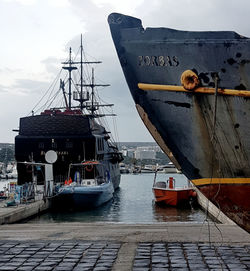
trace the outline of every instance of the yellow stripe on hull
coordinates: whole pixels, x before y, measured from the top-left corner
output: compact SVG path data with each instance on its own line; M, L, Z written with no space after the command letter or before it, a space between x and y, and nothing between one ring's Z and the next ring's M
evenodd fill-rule
M142 90L149 91L166 91L179 92L194 93L213 94L215 93L215 88L201 87L199 87L193 90L187 90L183 87L182 86L168 85L148 84L142 83L138 83L138 88ZM226 89L218 88L218 93L224 95L237 96L246 97L250 97L250 91L246 90L242 90Z
M206 185L217 184L238 184L236 185L245 184L250 184L250 178L202 178L204 179L199 179L191 180L192 183L196 186Z

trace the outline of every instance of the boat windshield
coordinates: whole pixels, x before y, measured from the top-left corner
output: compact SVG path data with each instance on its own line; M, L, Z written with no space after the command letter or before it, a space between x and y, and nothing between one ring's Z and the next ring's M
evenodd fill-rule
M103 165L96 163L84 163L82 164L75 164L70 166L69 177L68 179L72 181L72 182L76 182L78 184L82 184L84 180L95 180L96 185L97 184L101 184L105 182L107 178L106 177L104 167Z

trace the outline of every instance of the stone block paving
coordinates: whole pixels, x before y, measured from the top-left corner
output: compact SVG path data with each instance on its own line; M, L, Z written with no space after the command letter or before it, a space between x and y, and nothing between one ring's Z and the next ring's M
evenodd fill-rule
M149 271L178 270L187 271L194 270L198 271L209 270L213 271L226 270L239 271L250 270L250 246L238 245L226 245L216 246L208 244L198 243L139 243L136 252L133 264L133 271Z
M112 270L112 267L117 257L121 244L109 242L21 242L23 243L15 242L0 242L0 270L33 271L51 271L49 270L58 271L85 271L89 270L100 271L107 271Z
M71 270L76 271L85 271L89 270L100 271L108 271L112 270L122 244L116 242L98 241L94 242L92 241L58 242L60 241L44 242L0 242L0 271L6 270L29 271L67 271ZM207 270L215 271L218 270L228 270L237 271L250 270L250 246L244 245L224 245L218 246L201 243L148 243L138 243L133 261L131 264L132 268L128 267L122 270L143 271L159 271L168 270L172 271L177 270L181 271L190 270L200 271ZM119 255L119 257L127 258L126 255Z

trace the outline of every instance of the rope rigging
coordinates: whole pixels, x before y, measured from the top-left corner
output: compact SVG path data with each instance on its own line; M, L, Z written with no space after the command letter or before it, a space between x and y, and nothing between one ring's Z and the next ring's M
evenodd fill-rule
M204 227L204 223L207 222L208 228L208 237L210 246L211 248L211 230L209 218L209 202L210 204L209 198L211 198L211 187L214 173L215 161L215 153L212 153L211 158L211 167L209 188L207 200L206 204L205 217L200 231L199 238L200 239L202 228ZM210 141L215 146L217 145L217 141L215 133L216 132L217 112L217 104L218 86L219 78L218 73L214 73L213 76L215 87L214 101L213 114L212 129ZM217 215L218 218L220 212L221 212L220 206L216 200L215 200L221 188L221 184L219 183L217 191L213 197L213 199L217 204L218 210L219 208L219 212ZM219 232L221 237L221 245L223 242L223 236L221 231L215 221L212 221L213 224ZM215 250L215 256L219 259L218 249L216 247ZM223 271L222 263L220 262L222 269Z
M32 114L33 115L48 109L53 110L66 108L71 109L79 107L84 115L92 115L95 119L97 123L104 126L106 131L110 131L109 124L110 124L104 116L112 116L112 121L114 128L114 133L109 134L111 140L109 141L118 142L118 135L116 123L112 106L114 105L106 103L100 96L98 92L105 88L103 87L110 86L101 79L97 78L100 83L96 84L95 79L93 65L101 62L86 53L83 49L82 41L75 54L70 48L69 54L65 61L61 63L64 65L53 81L40 99L34 106L28 115ZM59 88L55 87L61 79ZM88 60L88 56L92 58L93 62ZM64 99L60 95L63 91ZM76 102L80 103L80 106L77 106ZM63 88L67 85L69 89ZM75 66L80 65L80 69ZM67 72L62 73L63 69ZM81 60L79 61L79 56L80 54ZM72 77L70 76L72 71ZM72 107L71 104L71 99L72 101ZM73 93L76 92L76 95ZM72 91L71 89L72 84Z

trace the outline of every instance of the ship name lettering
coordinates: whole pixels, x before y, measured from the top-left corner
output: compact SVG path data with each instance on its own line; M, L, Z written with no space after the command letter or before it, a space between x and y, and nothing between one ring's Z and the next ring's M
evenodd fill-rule
M60 155L68 155L68 152L66 151L57 151L57 154Z
M138 65L141 66L157 66L162 67L164 66L175 67L179 65L179 61L177 57L178 56L173 56L161 55L159 56L138 56Z
M55 152L59 155L67 155L70 153L67 151L57 151ZM40 154L43 155L45 155L47 153L43 151L42 150Z

